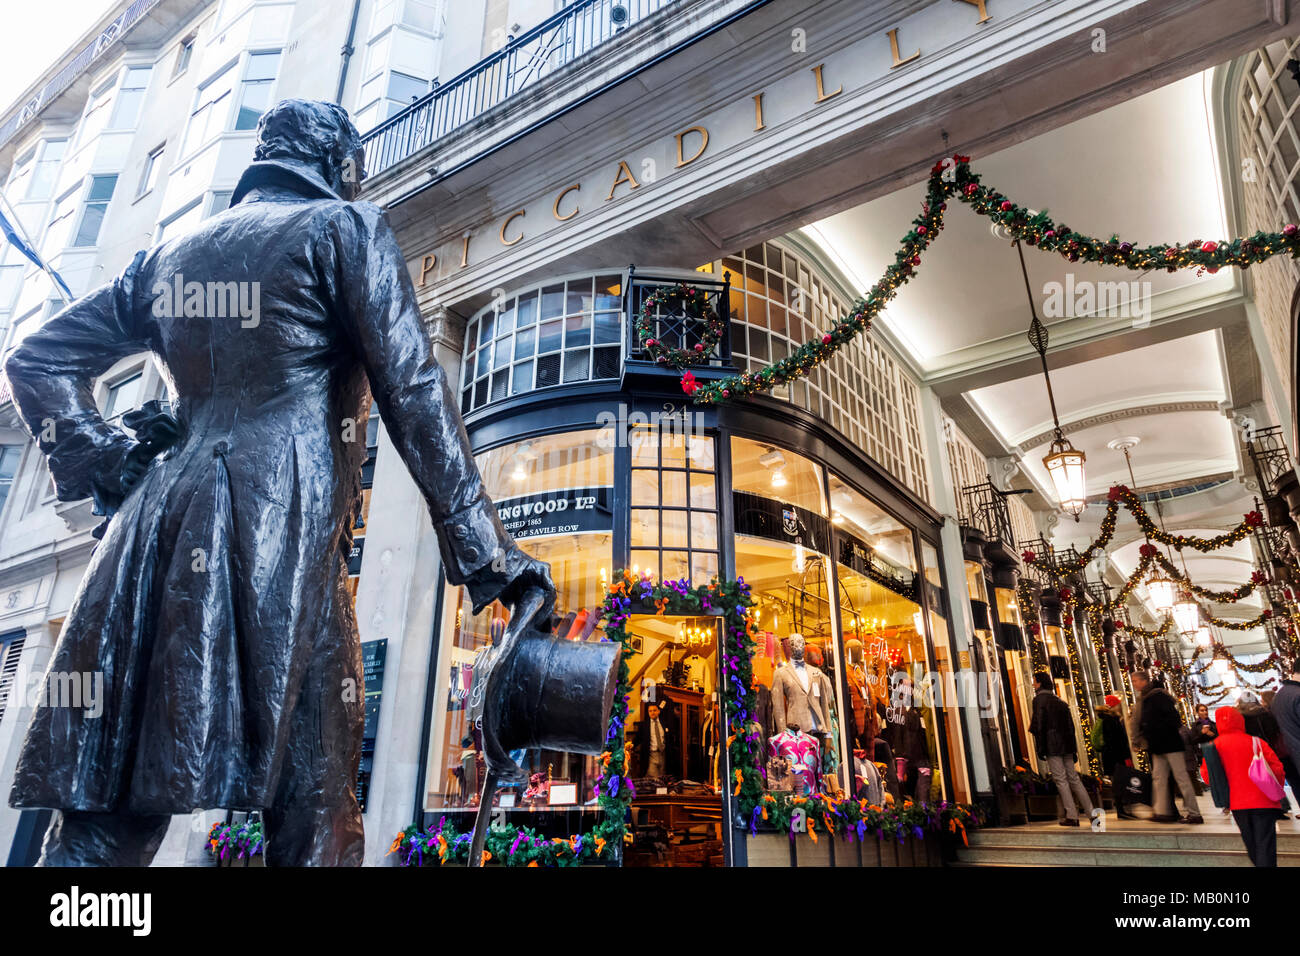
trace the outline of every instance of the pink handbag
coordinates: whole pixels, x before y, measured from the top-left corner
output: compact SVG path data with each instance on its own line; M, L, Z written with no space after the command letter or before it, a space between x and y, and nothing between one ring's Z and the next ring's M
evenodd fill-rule
M1260 738L1252 737L1253 755L1247 774L1268 800L1279 801L1284 797L1284 786L1278 781L1262 752Z

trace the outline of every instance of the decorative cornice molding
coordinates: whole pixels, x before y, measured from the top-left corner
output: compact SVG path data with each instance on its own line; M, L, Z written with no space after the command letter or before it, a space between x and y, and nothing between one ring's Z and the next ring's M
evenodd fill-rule
M1214 401L1182 401L1148 405L1141 405L1118 409L1076 420L1062 425L1061 429L1064 434L1072 434L1096 426L1149 415L1202 411L1221 412L1221 403ZM1051 441L1054 436L1054 429L1047 429L1036 434L1016 446L1017 451L1023 455Z

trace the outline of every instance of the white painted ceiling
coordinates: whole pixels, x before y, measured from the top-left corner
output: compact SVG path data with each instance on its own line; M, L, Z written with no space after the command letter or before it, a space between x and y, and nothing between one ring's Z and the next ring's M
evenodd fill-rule
M1052 388L1063 425L1089 416L1150 405L1182 401L1224 402L1226 396L1217 331L1210 330L1175 340L1052 370ZM1046 387L1041 373L970 391L968 396L1007 445L1018 445L1052 427Z
M972 165L984 183L1078 231L1105 237L1113 233L1135 243L1223 239L1226 219L1207 105L1206 74L1199 74L989 156L973 156ZM883 318L888 329L928 374L1007 347L1023 351L1030 314L1015 247L990 233L990 222L955 201L949 204L945 228L925 255L915 277L899 293ZM873 284L890 262L926 194L920 183L817 223L806 230L863 290ZM1185 309L1191 300L1232 293L1239 282L1234 270L1197 277L1194 272L1138 274L1110 267L1070 264L1059 255L1026 248L1027 269L1041 307L1044 285L1072 272L1076 281L1149 281L1154 312ZM1096 324L1043 319L1049 329Z
M1220 409L1169 409L1178 403L1228 403L1221 331L1213 329L1065 365L1060 346L1130 333L1149 316L1163 322L1240 297L1242 286L1237 270L1199 276L1191 272L1147 274L1067 262L1057 254L1024 249L1037 312L1052 334L1049 363L1059 415L1073 444L1086 452L1089 495L1103 495L1112 484L1133 484L1122 453L1107 446L1114 439L1135 436L1142 441L1132 450L1136 487L1195 482L1210 475L1242 471L1239 437ZM1117 235L1136 244L1225 239L1228 235L1224 190L1209 105L1209 73L1197 75L971 163L985 183L1081 232L1099 236ZM979 387L963 396L1006 451L1019 455L1022 470L1041 492L1051 487L1041 463L1046 441L1019 453L1017 447L1051 429L1051 416L1042 375L1001 374L1002 366L1033 355L1025 336L1031 314L1016 252L1010 243L992 233L988 221L954 201L949 207L945 229L882 320L926 380L979 373ZM925 196L920 183L807 227L806 231L853 282L864 289L877 281ZM1135 281L1147 312L1139 315L1044 314L1049 283ZM1230 490L1189 497L1168 509L1177 517L1170 529L1213 536L1254 505L1242 485ZM1249 579L1253 563L1249 542L1213 555L1186 554L1188 572L1196 583L1225 591ZM1131 573L1139 558L1132 520L1125 511L1120 518L1124 533L1109 559L1122 577ZM1055 546L1084 545L1096 532L1095 520L1080 525L1066 519L1051 534ZM1250 617L1259 612L1258 600L1214 611L1222 616ZM1225 643L1259 640L1260 635L1223 632Z

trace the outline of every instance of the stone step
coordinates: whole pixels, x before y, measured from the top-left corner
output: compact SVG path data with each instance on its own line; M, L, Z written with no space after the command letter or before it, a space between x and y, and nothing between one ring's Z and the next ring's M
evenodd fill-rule
M1191 866L1202 867L1247 867L1252 866L1239 841L1237 850L1173 850L1142 847L1097 846L1091 848L1074 846L982 845L959 849L957 865L1016 866L1058 866L1149 867ZM1300 867L1300 852L1278 851L1278 866Z
M1195 826L1170 824L1150 829L1125 829L1094 833L1086 827L1070 828L1021 827L970 831L968 835L971 847L997 846L1006 847L1118 848L1175 851L1243 851L1240 835L1234 831L1211 831ZM1278 852L1300 853L1300 834L1281 831L1278 835Z

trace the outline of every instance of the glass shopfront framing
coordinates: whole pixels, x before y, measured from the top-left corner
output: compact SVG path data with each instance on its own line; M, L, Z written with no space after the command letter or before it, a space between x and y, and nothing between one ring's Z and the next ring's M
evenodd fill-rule
M631 401L622 393L596 397L587 389L545 409L524 407L469 422L487 489L524 549L551 563L559 592L557 634L574 639L600 639L596 613L612 574L623 567L664 579L744 578L755 590L761 637L756 684L780 667L796 668L790 637L804 638L804 666L825 678L827 726L818 726L818 789L841 794L861 787L868 743L858 728L865 672L878 672L869 711L879 711L890 764L880 786L897 788L898 798L970 800L972 796L962 719L950 693L955 663L949 646L947 600L939 565L937 518L854 456L784 417L778 421L754 409L708 410ZM445 587L434 676L424 793L419 798L426 824L458 814L467 828L482 767L476 741L455 698L467 699L475 654L503 625L500 607L474 617L461 589ZM595 822L595 759L575 754L520 754L535 779L500 803L498 820L568 835ZM694 767L709 767L706 725L724 720L711 695L717 683L715 651L685 645L653 664L652 685L674 665L669 686L656 690L681 737L704 733ZM727 787L707 768L693 797L697 811L711 799L720 812L700 812L721 843L726 863L744 863L743 841L732 840ZM627 740L633 749L648 713L643 672L634 685Z

